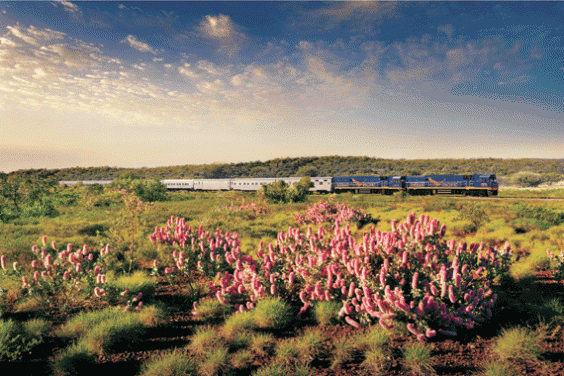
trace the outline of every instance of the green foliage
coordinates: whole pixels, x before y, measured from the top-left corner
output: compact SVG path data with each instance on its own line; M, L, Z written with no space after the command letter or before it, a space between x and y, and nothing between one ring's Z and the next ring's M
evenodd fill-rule
M564 224L564 211L560 209L547 208L545 205L538 205L530 204L528 205L520 203L516 203L509 206L508 210L514 213L518 218L525 219L535 219L539 220L538 226L544 230L551 226L558 226Z
M56 188L58 182L54 179L44 179L32 174L28 175L21 173L14 173L12 174L0 174L0 221L5 223L20 217L49 216L56 216L57 212L54 207L53 200L47 197L52 189Z
M134 181L133 186L133 190L138 197L143 201L148 202L165 201L167 198L167 191L166 186L159 181L155 179L150 180Z
M229 364L228 349L224 347L218 348L213 348L208 351L203 361L199 364L198 369L200 374L205 375L215 375L224 374L225 371L229 369Z
M511 176L510 180L511 184L520 187L535 187L541 184L544 180L541 174L529 171L520 171Z
M465 203L460 206L459 211L459 217L456 219L459 221L469 221L472 225L475 230L479 228L481 225L489 220L488 214L487 214L485 209L482 205L478 204ZM470 230L469 228L464 230ZM472 230L468 232L473 232Z
M333 338L332 349L331 353L332 357L331 367L333 368L338 367L347 362L352 360L355 350L355 346L352 340L345 336L339 336Z
M305 201L307 196L311 192L308 190L314 186L309 177L303 177L300 181L292 186L290 186L285 182L281 180L273 183L263 185L261 193L268 201L275 203L282 204Z
M0 360L9 360L13 361L20 360L27 355L38 345L43 342L43 337L48 335L49 325L45 320L35 319L21 324L19 324L11 320L5 321L0 319Z
M561 176L564 172L564 164L562 159L511 159L489 158L459 159L423 159L415 160L335 156L319 157L279 158L262 162L256 161L245 163L188 165L135 169L110 167L106 166L84 168L78 167L54 170L28 170L25 174L54 178L58 180L99 180L114 179L127 173L132 177L144 179L157 178L217 178L307 176L307 169L316 169L316 176L394 175L458 174L469 173L489 174L494 173L501 177L510 176L520 171L530 170L544 175L551 173Z
M177 349L164 354L161 354L157 357L143 364L141 371L140 376L187 376L196 375L196 362L183 351Z

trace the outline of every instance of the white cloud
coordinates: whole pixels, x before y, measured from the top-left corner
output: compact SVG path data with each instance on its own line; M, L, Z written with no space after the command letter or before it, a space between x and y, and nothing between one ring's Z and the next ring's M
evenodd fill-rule
M59 1L58 3L62 5L67 12L75 14L76 13L81 13L81 11L77 5L71 2L65 1Z
M35 70L34 68L34 73L32 77L36 79L41 79L47 76L47 74L44 70L43 68L36 68Z
M0 37L0 45L11 47L17 47L18 45L14 42L11 40L7 38Z
M230 17L221 14L217 16L208 15L201 21L197 31L205 38L216 41L220 47L220 51L229 56L235 55L240 49L242 44L246 37L240 30L240 28L232 21Z
M190 64L186 63L183 67L179 67L178 69L180 74L184 75L184 76L192 78L196 78L200 76L191 69L190 68Z
M120 42L122 43L126 43L132 47L133 48L141 52L149 52L156 55L157 53L155 50L146 43L139 41L136 37L132 35L128 35L125 39Z

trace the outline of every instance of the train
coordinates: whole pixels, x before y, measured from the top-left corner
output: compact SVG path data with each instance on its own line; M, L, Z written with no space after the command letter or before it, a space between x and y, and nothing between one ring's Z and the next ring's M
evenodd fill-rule
M391 194L402 191L412 195L463 195L488 197L497 195L499 187L496 176L492 174L473 174L469 175L432 175L410 176L370 176L310 177L313 186L310 191L320 193L338 193L345 192L375 194ZM302 177L280 177L278 178L235 178L213 179L163 179L159 181L169 190L174 191L182 190L189 191L259 191L263 185L283 181L290 186L300 181ZM100 184L110 184L112 180L94 180L90 181L83 181L83 185ZM59 181L60 184L73 185L79 181Z

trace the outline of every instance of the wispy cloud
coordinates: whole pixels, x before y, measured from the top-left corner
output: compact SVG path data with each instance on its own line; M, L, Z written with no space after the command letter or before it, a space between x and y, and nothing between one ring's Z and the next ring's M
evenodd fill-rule
M326 3L328 4L312 10L302 10L292 25L299 28L321 28L327 30L335 29L341 27L346 24L348 29L354 31L361 31L370 34L372 34L382 22L388 19L401 17L400 8L405 5L400 2L381 2L365 0L358 1L338 2Z
M126 38L121 41L121 43L125 43L129 45L131 47L141 52L148 52L156 55L158 53L153 48L146 43L139 41L136 37L132 35L128 35Z

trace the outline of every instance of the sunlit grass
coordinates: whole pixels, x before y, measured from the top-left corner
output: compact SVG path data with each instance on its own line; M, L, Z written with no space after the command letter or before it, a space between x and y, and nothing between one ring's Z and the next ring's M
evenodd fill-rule
M144 363L141 369L140 376L175 376L194 375L196 371L196 362L183 351L177 349L158 356Z
M434 375L435 372L432 366L433 360L431 353L431 350L428 346L421 342L411 342L406 345L402 352L403 354L402 364L410 373L417 375Z
M535 361L539 360L542 353L542 343L546 336L545 329L544 327L540 326L535 330L520 326L507 329L503 329L497 338L494 345L493 350L501 359L509 359Z

